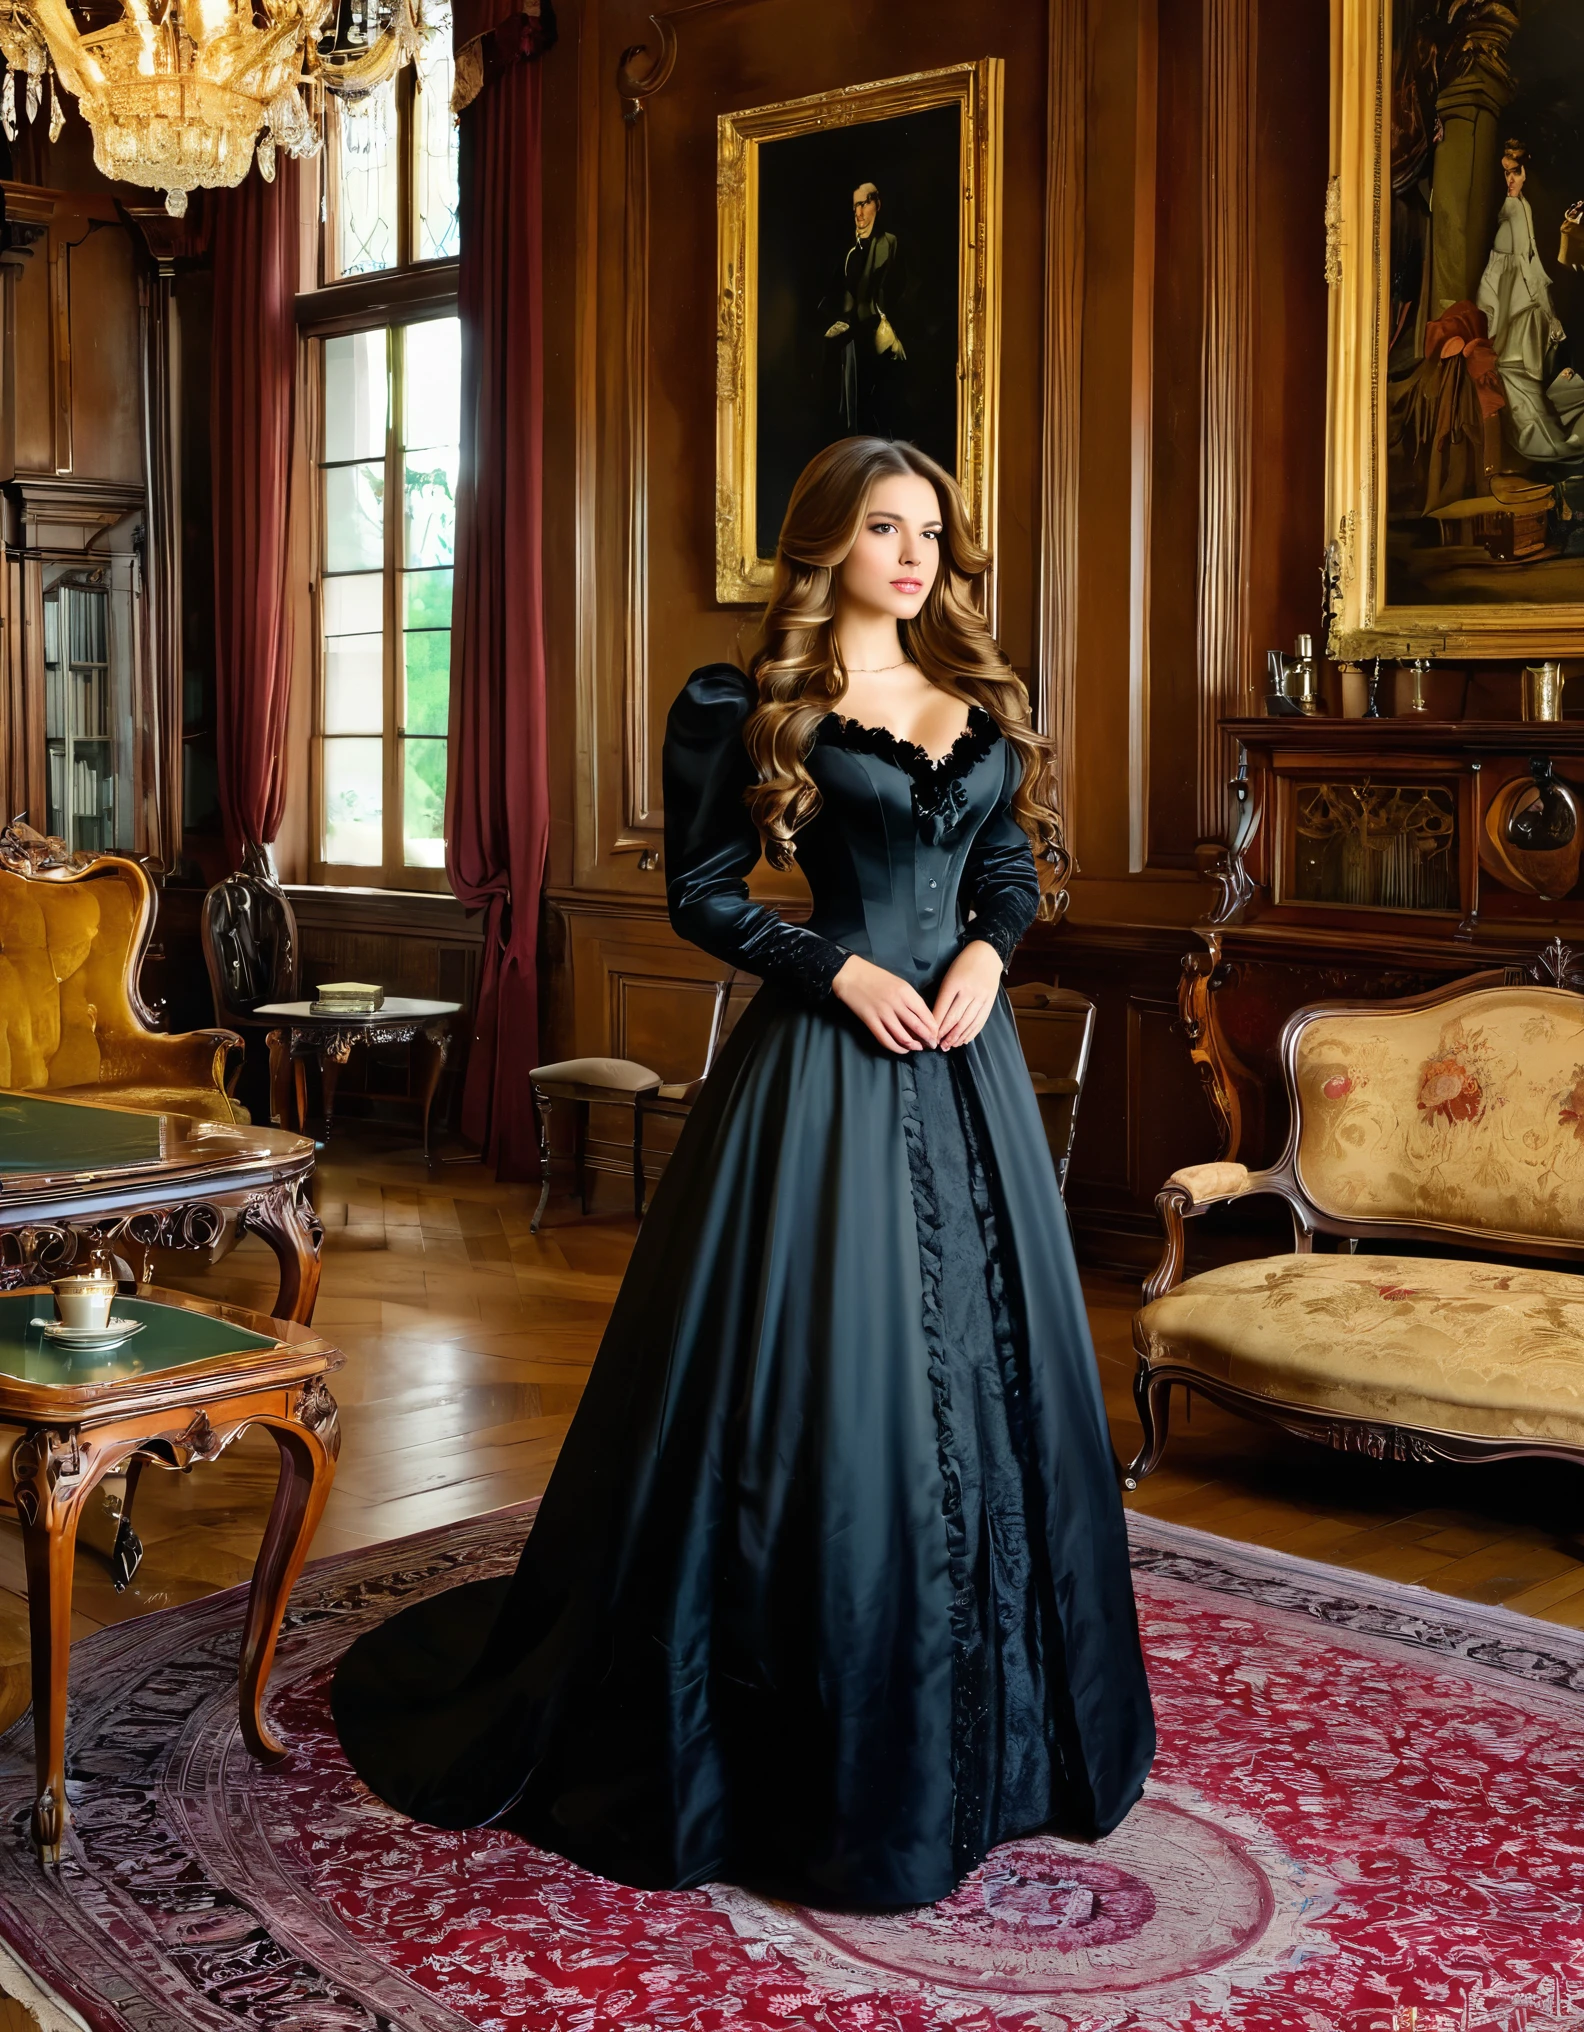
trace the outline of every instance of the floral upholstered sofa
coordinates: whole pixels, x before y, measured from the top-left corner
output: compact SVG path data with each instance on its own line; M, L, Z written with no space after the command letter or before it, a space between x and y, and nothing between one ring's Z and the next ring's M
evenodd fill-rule
M118 856L73 854L61 843L17 823L0 833L0 1087L231 1123L248 1119L226 1090L227 1057L241 1045L233 1032L207 1029L173 1036L154 1031L137 992L137 976L152 925L153 901L148 875L136 861Z
M1174 1172L1157 1198L1167 1245L1135 1320L1136 1398L1145 1437L1127 1486L1154 1469L1166 1444L1170 1393L1178 1385L1331 1446L1397 1459L1485 1459L1540 1452L1584 1461L1584 1276L1510 1259L1584 1259L1584 995L1490 975L1405 1002L1314 1005L1289 1019L1281 1043L1293 1124L1282 1161L1263 1173L1226 1161ZM1182 1281L1185 1218L1261 1192L1285 1197L1293 1215L1295 1251L1219 1267ZM1413 1253L1428 1244L1455 1246L1459 1256Z

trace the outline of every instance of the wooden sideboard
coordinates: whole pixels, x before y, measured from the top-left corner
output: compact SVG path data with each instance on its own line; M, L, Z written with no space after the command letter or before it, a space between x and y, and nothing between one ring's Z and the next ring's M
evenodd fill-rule
M1222 723L1240 750L1231 843L1209 871L1219 893L1183 965L1179 999L1183 1025L1221 1130L1224 1155L1258 1166L1274 1161L1287 1134L1286 1103L1276 1052L1282 1026L1293 1010L1317 999L1408 996L1468 975L1501 967L1576 985L1584 959L1584 722L1438 721L1402 716L1382 719L1233 719Z

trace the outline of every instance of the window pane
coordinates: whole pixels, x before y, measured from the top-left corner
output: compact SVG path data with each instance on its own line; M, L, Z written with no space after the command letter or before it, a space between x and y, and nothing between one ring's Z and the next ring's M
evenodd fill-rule
M406 866L436 868L444 866L444 838L443 829L446 777L447 743L441 739L405 740L403 762L404 820L404 862Z
M324 626L326 635L382 633L384 623L383 604L384 581L381 573L372 572L328 579L323 582Z
M458 441L460 413L460 320L454 317L421 322L406 327L402 335L405 349L402 443L407 450L454 447Z
M410 571L404 574L404 625L408 628L449 628L452 620L452 571L445 569Z
M417 260L452 257L458 253L458 129L450 105L454 84L451 7L431 2L424 7L424 22L431 29L416 60L415 133L415 162L418 223Z
M448 728L450 656L450 630L409 631L404 638L404 699L403 724L407 733L417 735L446 735Z
M324 342L324 456L327 462L383 457L385 445L388 408L387 334L384 329L330 338Z
M372 272L394 266L397 260L398 180L397 114L394 84L389 82L358 101L339 100L339 182L337 212L337 270L343 276Z
M323 857L327 862L379 867L383 860L383 744L380 739L328 738L322 743L325 817Z
M455 450L408 454L405 467L406 525L405 562L411 566L449 565L454 561L455 491L458 459Z
M325 645L324 732L330 735L359 734L379 735L383 730L384 659L381 634L327 636Z
M384 557L384 520L383 509L384 467L382 462L330 468L325 471L325 570L330 573L382 568Z

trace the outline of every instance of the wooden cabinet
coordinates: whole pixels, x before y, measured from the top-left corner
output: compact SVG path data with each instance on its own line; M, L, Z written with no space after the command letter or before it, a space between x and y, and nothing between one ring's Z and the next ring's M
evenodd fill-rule
M163 541L150 539L149 444L159 422L151 309L156 287L146 249L107 191L56 191L0 182L0 606L0 760L7 818L25 812L34 826L89 851L117 850L168 858L180 824L179 795L167 757L177 676L167 630L158 627L147 588L159 575Z
M1212 871L1220 896L1183 965L1180 1011L1222 1132L1224 1154L1258 1166L1277 1157L1288 1125L1276 1046L1287 1015L1315 999L1411 995L1473 973L1501 967L1574 982L1584 959L1584 722L1430 721L1408 716L1377 720L1240 719L1223 722L1240 755L1232 842Z

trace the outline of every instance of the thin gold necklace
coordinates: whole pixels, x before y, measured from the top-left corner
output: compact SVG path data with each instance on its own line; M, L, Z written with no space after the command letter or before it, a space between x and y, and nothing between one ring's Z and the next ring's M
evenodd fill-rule
M843 665L844 670L849 674L883 674L897 668L909 667L913 661L909 658L889 666L870 666L872 667Z

